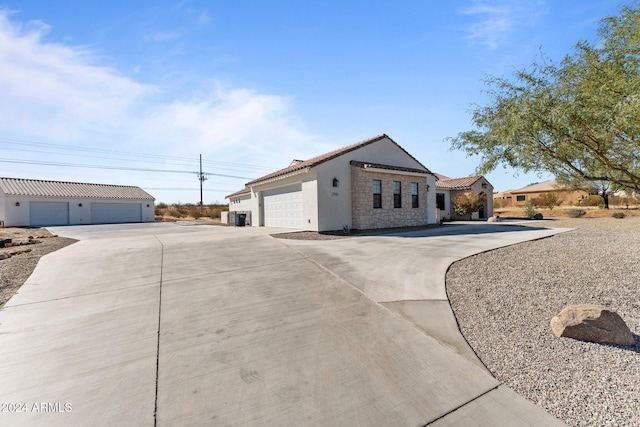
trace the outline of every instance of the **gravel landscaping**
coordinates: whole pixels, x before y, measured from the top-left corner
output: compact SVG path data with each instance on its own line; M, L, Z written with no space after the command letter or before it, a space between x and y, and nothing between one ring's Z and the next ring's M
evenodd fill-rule
M640 218L616 219L612 218L590 219L571 219L530 224L534 226L582 227L577 230L476 255L453 264L446 276L448 296L464 336L496 378L520 394L572 426L640 426L640 284ZM626 347L582 342L566 338L557 338L551 333L549 322L567 304L599 304L616 311L624 320L634 334L636 345Z
M75 242L76 240L62 237L52 236L50 232L45 229L21 228L2 228L0 231L0 239L8 238L12 239L12 243L25 243L29 241L29 236L33 237L32 241L38 242L33 244L19 245L6 248L0 248L0 255L27 250L31 251L14 255L7 259L0 259L0 308L9 300L32 273L39 259L43 256Z

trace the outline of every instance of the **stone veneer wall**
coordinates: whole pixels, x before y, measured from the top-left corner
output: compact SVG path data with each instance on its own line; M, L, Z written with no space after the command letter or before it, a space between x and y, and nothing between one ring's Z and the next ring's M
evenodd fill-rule
M400 175L391 173L368 172L357 166L351 166L352 222L352 228L358 230L427 225L427 207L426 176L414 176ZM382 186L382 208L373 209L373 195L372 182L375 178L381 180ZM393 181L401 181L401 198L402 208L393 208ZM419 208L411 208L411 182L419 182Z

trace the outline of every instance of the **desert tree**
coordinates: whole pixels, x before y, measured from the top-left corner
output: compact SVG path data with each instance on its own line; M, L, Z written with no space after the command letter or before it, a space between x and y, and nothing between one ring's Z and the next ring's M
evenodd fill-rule
M471 113L475 129L463 132L450 139L452 149L460 149L471 155L480 155L478 173L485 174L501 165L525 172L551 172L561 182L582 187L605 181L619 188L640 191L640 6L635 2L620 9L618 15L606 18L600 22L598 43L579 41L572 52L557 64L541 54L528 68L517 71L512 78L488 77L485 82L490 101L486 106L475 106Z
M478 211L484 207L486 196L485 194L481 194L471 191L466 192L456 195L453 199L453 206L454 212L462 217L469 217L473 213Z

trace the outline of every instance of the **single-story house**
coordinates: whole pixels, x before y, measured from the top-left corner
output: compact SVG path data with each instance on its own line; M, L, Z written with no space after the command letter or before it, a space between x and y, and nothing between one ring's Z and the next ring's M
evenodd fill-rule
M544 194L553 193L557 194L562 201L561 205L577 205L583 199L589 196L589 192L584 190L578 190L558 184L556 180L548 180L543 182L529 185L520 189L496 193L493 198L497 206L503 207L518 206L523 206L528 202Z
M154 222L154 198L139 187L129 186L82 183L10 178L0 178L0 225L5 227L14 226L43 226L89 224L142 222Z
M436 177L430 170L385 134L303 161L295 160L287 167L247 183L245 189L227 196L229 203L228 223L238 225L266 226L283 227L314 231L342 230L346 227L354 229L371 229L425 225L437 223L436 204Z
M436 183L436 198L438 207L440 211L440 217L444 220L449 220L464 219L455 213L453 206L453 201L455 197L466 192L472 192L485 196L484 206L478 211L473 213L471 219L486 219L493 216L493 202L492 198L493 192L493 187L485 177L481 176L473 176L458 178L452 178L439 174L435 174L438 179Z

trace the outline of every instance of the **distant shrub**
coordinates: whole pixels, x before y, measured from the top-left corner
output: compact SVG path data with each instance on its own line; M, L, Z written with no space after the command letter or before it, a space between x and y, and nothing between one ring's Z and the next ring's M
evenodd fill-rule
M167 217L168 216L176 218L182 218L184 215L181 213L179 208L177 207L179 206L172 205L174 206L169 206L166 210Z
M581 200L580 204L583 206L604 206L604 200L601 196L597 195L590 195Z
M527 202L525 205L523 212L524 215L528 218L534 218L536 214L535 208L533 204L531 202Z
M616 212L612 214L613 218L616 218L621 219L625 217L625 214L622 212Z
M586 214L586 211L582 209L571 209L567 211L567 215L571 218L577 218L582 216Z
M538 197L532 199L531 202L535 207L544 207L552 211L554 207L562 204L563 200L556 192L546 193L542 194Z
M200 218L201 216L201 207L196 205L189 205L188 208L188 215L193 218L196 219Z

